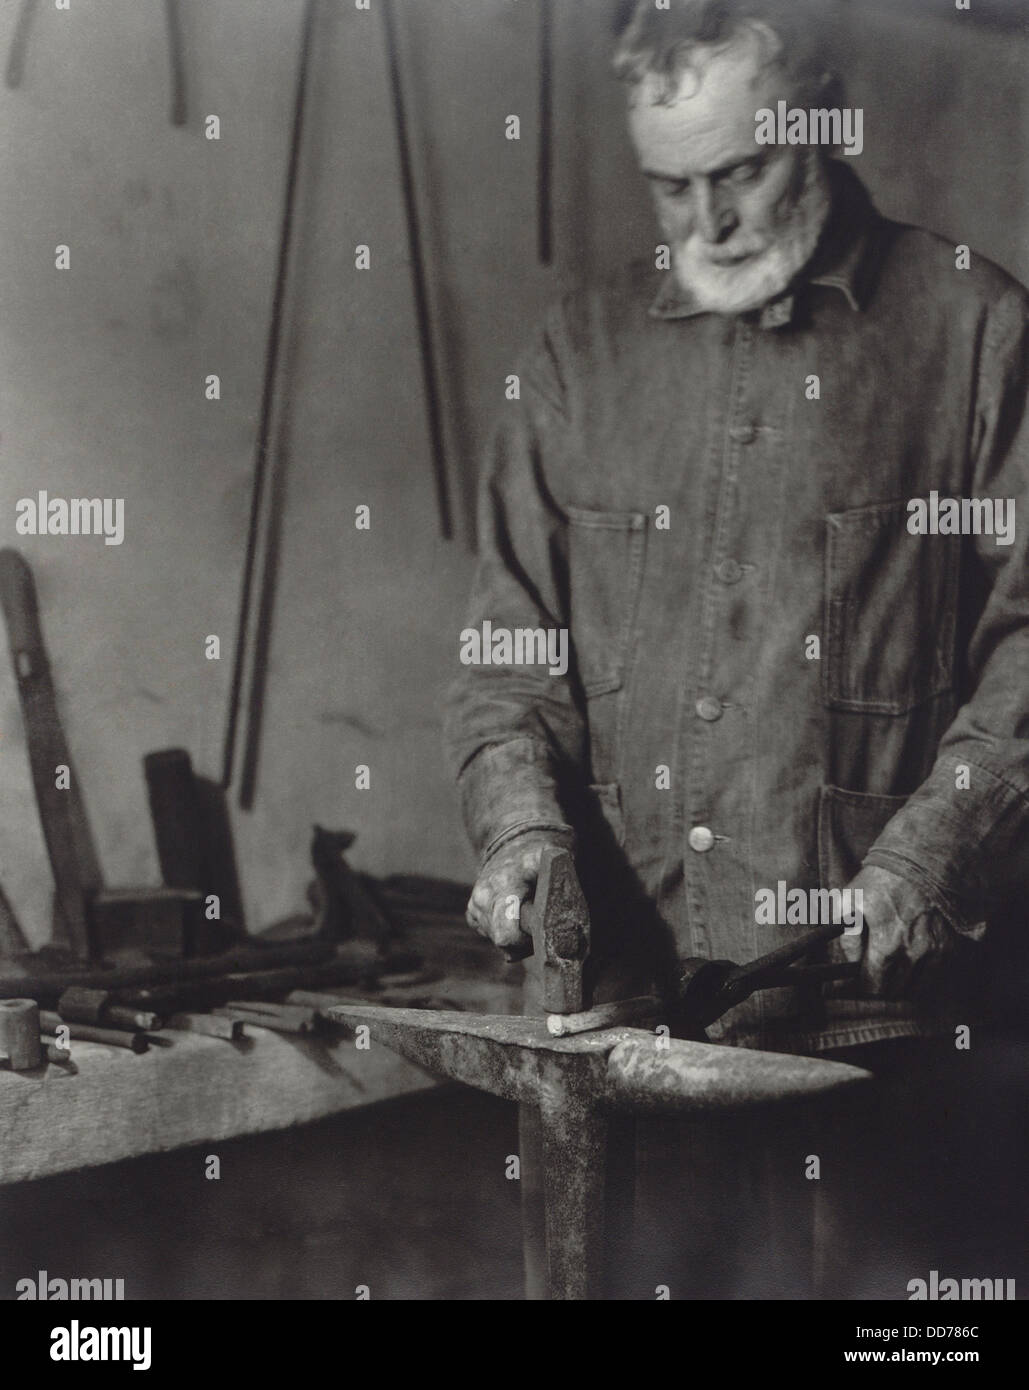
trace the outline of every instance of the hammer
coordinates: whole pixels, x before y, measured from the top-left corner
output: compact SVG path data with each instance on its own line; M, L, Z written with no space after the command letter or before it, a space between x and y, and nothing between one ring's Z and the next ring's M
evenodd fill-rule
M542 962L542 991L544 1008L554 1015L572 1015L586 1010L588 1002L585 974L590 945L590 926L588 908L569 851L546 846L541 855L534 900L521 905L519 921L524 933L518 944L504 949L505 958L512 963L535 954Z

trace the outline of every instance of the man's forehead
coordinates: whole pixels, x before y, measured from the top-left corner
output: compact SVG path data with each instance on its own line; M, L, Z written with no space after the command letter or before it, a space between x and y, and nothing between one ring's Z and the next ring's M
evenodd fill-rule
M715 166L728 156L747 158L756 148L755 112L763 106L774 105L783 81L776 65L768 63L769 48L764 36L747 30L728 45L697 49L672 94L663 103L658 100L664 90L661 76L648 73L635 91L629 117L630 129L645 168L674 175L689 169L696 171Z

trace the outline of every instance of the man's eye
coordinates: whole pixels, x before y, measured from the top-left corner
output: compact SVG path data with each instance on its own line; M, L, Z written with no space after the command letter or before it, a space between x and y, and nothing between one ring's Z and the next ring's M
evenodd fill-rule
M670 182L664 185L664 190L665 196L672 198L681 198L689 191L690 185L689 179L684 181Z
M738 184L745 184L756 181L763 171L763 164L759 161L738 165L731 173L730 177L732 182Z

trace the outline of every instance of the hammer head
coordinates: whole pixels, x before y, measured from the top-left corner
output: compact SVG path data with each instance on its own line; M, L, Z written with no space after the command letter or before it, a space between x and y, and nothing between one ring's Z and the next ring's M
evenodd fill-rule
M520 920L531 936L533 952L542 962L543 1007L551 1014L579 1013L589 1007L584 976L590 944L590 928L588 908L569 850L547 847L542 853L534 901L522 907Z

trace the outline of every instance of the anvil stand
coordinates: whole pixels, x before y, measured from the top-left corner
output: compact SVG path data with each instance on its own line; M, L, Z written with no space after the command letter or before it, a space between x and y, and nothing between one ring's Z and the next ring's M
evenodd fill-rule
M685 1040L625 1025L554 1036L552 1020L346 1004L330 1009L331 1017L350 1027L368 1026L370 1037L434 1073L537 1110L541 1135L547 1264L548 1300L592 1300L604 1297L605 1208L609 1126L618 1115L700 1115L818 1098L870 1079L870 1073L845 1064ZM545 1008L557 1004L555 1015L579 1015L583 1009L582 972L589 945L588 915L568 852L550 850L541 863L535 906L521 916L532 928L533 949L542 957Z

